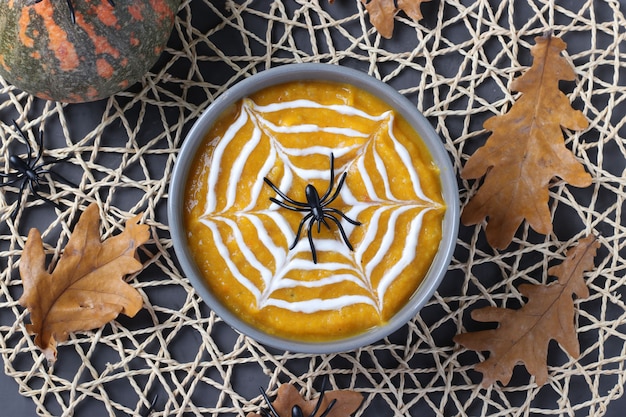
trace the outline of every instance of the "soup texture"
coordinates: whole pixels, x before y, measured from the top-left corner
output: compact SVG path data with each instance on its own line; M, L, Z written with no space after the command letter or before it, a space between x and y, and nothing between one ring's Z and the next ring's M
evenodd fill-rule
M348 337L384 323L408 302L429 269L441 241L442 221L446 208L442 198L439 170L417 133L385 103L368 93L349 85L323 82L294 82L267 88L244 99L224 113L210 129L191 166L186 189L184 221L191 252L211 291L234 313L250 324L268 333L300 341L324 341ZM309 185L315 187L323 213L308 207L314 193ZM324 223L311 216L325 214ZM289 202L268 184L273 183Z

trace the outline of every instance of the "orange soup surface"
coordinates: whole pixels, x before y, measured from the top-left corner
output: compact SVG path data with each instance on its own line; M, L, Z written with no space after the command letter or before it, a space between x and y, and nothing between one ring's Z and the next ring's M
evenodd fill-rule
M222 115L212 127L198 151L189 174L185 198L185 227L192 254L212 292L234 313L247 322L268 333L300 341L325 341L352 336L385 323L405 305L429 270L441 239L443 216L446 208L442 198L439 170L417 133L385 103L368 93L348 85L323 82L294 82L267 88L242 100Z

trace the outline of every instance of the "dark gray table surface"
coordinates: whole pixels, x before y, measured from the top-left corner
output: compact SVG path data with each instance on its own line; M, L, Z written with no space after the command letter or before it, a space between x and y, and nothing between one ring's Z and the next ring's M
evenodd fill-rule
M33 401L29 398L20 395L17 389L18 385L12 378L8 377L2 372L0 376L0 417L28 417L36 415ZM91 129L102 115L105 101L81 106L73 106L67 112L72 114L72 121L77 132L81 132L81 123L87 126L85 130ZM434 0L421 6L426 16L423 23L428 30L438 27L438 11L442 10L447 11L441 4L457 6L458 3L468 6L474 3L473 1L446 2ZM430 96L423 97L409 87L415 84L415 80L411 74L407 76L401 75L392 78L390 84L402 90L412 100L420 100L420 105L427 107L432 104L434 98ZM212 26L216 24L216 19L211 15L206 6L202 6L203 3L199 1L195 3L191 2L191 9L197 12L193 19L201 19L196 16L208 16L205 21L194 21L195 26L202 27L201 31L209 31ZM525 22L530 20L536 11L536 3L530 0L526 2L516 2L521 6L519 15L509 17L519 28L523 27ZM348 16L352 14L355 7L354 0L335 1L332 7L323 0L319 0L324 2L324 6L330 14L340 17L344 15ZM571 53L583 51L586 47L583 34L576 32L575 27L567 34L569 43L568 48ZM611 417L626 415L626 399L622 397L611 402L605 415ZM360 59L346 56L338 60L340 64L350 66L367 72L370 68L370 64L367 58ZM524 36L523 43L520 47L520 60L526 64L530 64L530 54L526 48L529 42L532 42L532 35L527 34L533 31L527 28ZM451 57L449 61L437 61L438 69L443 73L452 73L457 70L460 60ZM97 413L92 414L92 410L102 410L97 405L86 400L81 406L80 417L100 417ZM406 31L395 35L396 44L386 42L385 46L392 48L397 46L400 50L403 41L416 42ZM569 388L568 395L572 398L579 396L586 397L588 386L584 384L579 385L573 384ZM621 7L623 13L625 6L624 2L619 3L607 1L595 3L602 3L595 11L600 14L609 14L609 9L617 3L617 8ZM279 65L290 57L291 52L286 48L273 56L274 61L269 64L273 65ZM461 284L448 283L442 290L443 297L460 292ZM557 216L558 230L562 233L569 233L570 224L567 217ZM445 35L450 39L454 39L456 31L461 40L467 30L463 27L455 28L453 24ZM228 8L226 4L237 4L245 2L234 2L214 1L214 7L225 13L232 11L232 7ZM226 82L231 74L210 74L209 79L217 85L221 82ZM481 90L480 94L484 94L488 98L492 92L494 99L502 100L501 93L493 85L486 88L493 88L493 92L485 91ZM441 126L441 119L445 118L443 112L430 115L430 120L436 125ZM566 9L572 11L577 10L577 2L572 0L560 2ZM256 54L263 55L263 45L251 44L252 55ZM626 56L626 36L622 30L621 46L617 49L622 50L622 57ZM347 50L351 47L347 39L337 40L336 46ZM170 43L173 50L182 49L181 43L176 35ZM175 73L184 75L188 68L181 65L181 67L174 66L169 70ZM459 131L463 130L463 121L451 120L449 126L455 128ZM469 228L461 231L462 237L465 241L471 240L472 232ZM348 25L347 30L354 30L358 32L361 22L355 21ZM289 0L276 3L283 4L290 10L296 8L295 3ZM472 120L472 128L479 129L480 122L487 116L479 115L478 121ZM328 57L333 54L323 49L319 52L323 59L328 61ZM250 2L263 10L265 0L258 0ZM228 44L228 36L234 36L226 31L220 40L224 44ZM368 52L356 51L364 55L379 47L370 45L366 48L361 45ZM377 417L375 407L371 407L365 416ZM243 45L237 45L242 57L249 53ZM265 64L262 60L252 66L257 70L262 70ZM454 334L455 329L445 328L447 340ZM248 391L244 394L251 398L258 385L254 379L254 390ZM497 9L498 1L483 2L490 5L493 9ZM380 63L378 69L385 75L386 63ZM50 219L30 219L34 225L39 221L45 223ZM536 20L534 29L536 33L541 26L540 22ZM164 218L164 207L160 206L158 215ZM612 386L600 386L600 391L608 391ZM165 295L155 293L155 303L159 302L159 298ZM306 369L307 364L297 364L297 369ZM256 18L253 14L246 15L252 22ZM571 19L571 14L564 14L563 20ZM68 170L70 176L76 173L70 166ZM295 36L310 36L305 31ZM182 18L189 18L186 14L187 10L181 13ZM202 52L210 55L214 52L207 49ZM601 384L611 384L610 380L602 380ZM566 83L566 89L572 90L572 85ZM425 410L424 416L430 416L430 410ZM54 136L54 125L50 129L51 136ZM189 35L194 39L200 37L198 34ZM623 164L624 160L616 159L618 164ZM435 90L447 88L445 86L438 86ZM371 33L369 37L375 40L375 34ZM622 127L621 133L623 138L626 134ZM623 345L615 345L615 349L620 349ZM626 70L621 69L620 74L626 74ZM486 246L485 242L481 241L483 250ZM120 126L114 126L110 129L120 129ZM307 51L306 54L313 55L313 51ZM544 10L546 20L549 13ZM259 29L259 35L263 35L263 30ZM454 114L455 108L450 110L450 114ZM625 290L620 290L622 295L626 294ZM120 398L124 397L124 393L119 393ZM442 42L441 48L448 46ZM477 382L481 379L477 377L473 382ZM251 28L257 23L250 23ZM121 140L117 145L125 143ZM190 93L189 99L194 100ZM6 324L0 320L0 325ZM262 21L257 24L263 26ZM454 108L454 101L450 106ZM467 148L464 152L470 152ZM456 270L457 276L460 271ZM587 9L586 15L590 13ZM188 123L186 129L190 128ZM72 359L73 364L76 359ZM400 27L406 28L406 25Z

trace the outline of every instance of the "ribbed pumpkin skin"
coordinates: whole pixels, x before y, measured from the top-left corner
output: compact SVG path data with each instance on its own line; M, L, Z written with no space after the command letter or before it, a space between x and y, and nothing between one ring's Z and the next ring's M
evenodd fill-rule
M0 0L0 75L16 87L39 97L64 102L82 102L98 100L123 90L138 81L155 63L169 39L180 0L115 0L115 8L105 0L73 0L76 21L74 25L65 0L43 0L36 4L33 0Z

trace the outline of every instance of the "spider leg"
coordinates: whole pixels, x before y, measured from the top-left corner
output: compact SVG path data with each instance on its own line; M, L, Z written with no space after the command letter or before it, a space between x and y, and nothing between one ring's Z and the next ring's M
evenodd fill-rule
M77 185L60 174L54 171L50 170L40 169L38 167L37 171L36 171L38 175L48 174L49 175L54 179L55 179L75 188L78 188L78 185Z
M32 182L29 182L29 186L31 193L41 200L50 204L54 206L59 209L62 209L62 206L59 204L40 194L34 187Z
M347 174L347 172L344 172L341 177L338 184L334 194L327 200L322 199L319 201L322 201L322 205L325 206L331 203L338 197L341 190L344 184Z
M26 184L29 181L25 180L20 184L19 192L18 193L18 197L16 201L16 206L12 214L11 213L11 218L12 222L16 218L21 206L21 202L23 194Z
M331 151L330 158L330 177L329 184L328 188L324 194L320 199L320 201L324 201L330 194L332 190L334 182L334 155Z
M49 173L51 176L51 177L55 178L60 181L65 183L66 184L75 188L78 188L78 185L77 185L63 176L53 171L49 171Z
M326 417L330 412L333 407L337 401L336 397L335 399L332 400L326 409L319 417Z
M362 223L358 221L352 219L348 217L342 212L339 210L335 208L331 208L325 207L324 210L333 212L341 216L347 221L352 224L358 226L362 225Z
M330 229L330 225L326 222L324 214L322 214L322 217L318 219L316 219L317 221L318 229L317 227L317 232L320 233L321 229L321 225L322 223L326 226L329 231Z
M37 167L33 166L33 169L35 169L43 167L50 165L56 164L68 161L70 158L71 160L72 155L66 155L65 157L51 161L42 161L42 163L36 166ZM43 148L43 144L42 143L41 148Z
M4 182L0 183L0 187L9 186L14 184L18 182L24 178L22 177L16 177L6 182ZM9 178L9 176L4 176L4 175L1 177L5 178Z
M33 159L32 155L33 151L29 141L25 134L24 133L15 120L12 120L14 125L24 142L27 148L27 158L26 165L30 168L34 162L35 164L39 157L36 159L33 163ZM40 145L40 152L42 152L42 148Z
M43 149L44 151L43 142L43 131L39 131L39 148L36 159L32 161L31 162L29 158L29 166L35 167L34 166L36 165L38 161L40 161L43 155Z
M71 158L72 156L73 155L68 155L64 157L56 160L56 161L52 162L56 164L57 163L65 162Z
M301 221L297 230L296 236L292 244L289 248L289 250L292 250L296 245L300 238L300 235L302 231L303 227L303 226L307 220L313 216L311 212L305 216L303 218Z
M44 174L48 174L57 180L61 181L68 185L78 188L78 186L74 183L63 176L50 169L43 169L45 166L65 162L70 159L73 155L68 155L63 158L48 162L44 162L32 168L39 175ZM43 145L41 142L40 149L43 149Z
M25 142L29 142L28 141L24 133L19 126L15 119L12 119L12 122L14 126L22 138Z
M115 4L113 0L108 0L108 3L113 7L115 7Z
M308 240L310 245L312 257L314 264L317 264L317 257L313 239L312 234L312 226L316 219L314 217L310 220L307 235L308 233Z
M325 377L322 381L322 387L321 385L320 395L313 410L309 416L314 417L317 413L322 403L325 393L325 389L326 379Z
M277 198L270 197L270 201L277 204L282 207L293 211L304 212L309 211L310 209L303 207L294 207L290 206L284 202L276 199Z
M70 16L73 24L77 23L76 22L76 19L74 7L72 3L72 0L66 0L70 12Z
M278 195L286 201L294 205L301 207L308 207L308 204L304 203L298 202L290 198L286 195L266 177L264 179L265 183L271 187Z
M264 390L260 387L261 394L266 403L269 408L271 412L270 416L279 417L281 417L280 416L275 409L271 403L267 395ZM262 412L265 412L265 410L262 410Z
M338 219L331 215L326 213L324 213L324 217L329 219L333 221L337 226L344 241L349 249L352 251L354 250L350 242L349 241L347 236L343 228Z
M142 412L142 416L145 417L149 417L152 412L153 410L154 412L155 407L158 397L158 395L155 395L152 400L149 406L143 414Z

